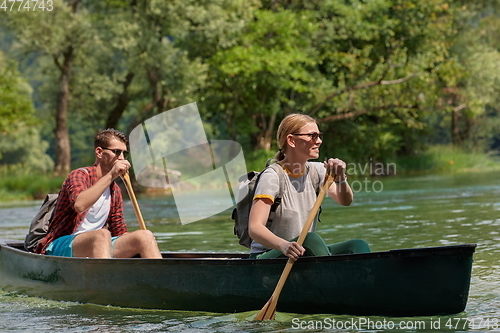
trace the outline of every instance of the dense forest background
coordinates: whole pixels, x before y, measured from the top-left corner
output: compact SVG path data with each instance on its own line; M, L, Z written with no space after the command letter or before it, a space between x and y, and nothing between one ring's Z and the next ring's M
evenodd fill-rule
M93 163L93 137L99 129L114 127L126 133L151 116L187 103L197 102L210 139L232 139L243 145L246 161L258 161L273 156L276 149L275 134L280 119L290 112L301 112L315 117L325 135L322 154L358 163L375 162L387 163L395 159L420 155L437 145L449 145L475 153L497 152L500 145L499 93L500 89L500 20L497 1L389 0L224 0L53 0L51 9L17 10L20 2L4 1L8 6L0 9L0 166L3 172L65 175L72 168Z

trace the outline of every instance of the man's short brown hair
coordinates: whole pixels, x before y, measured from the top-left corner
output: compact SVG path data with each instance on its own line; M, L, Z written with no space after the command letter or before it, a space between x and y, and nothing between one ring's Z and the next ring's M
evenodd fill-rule
M110 128L103 130L96 134L94 141L94 148L100 147L104 147L107 148L112 140L115 139L123 143L124 143L128 148L129 142L126 136L121 132L117 130Z

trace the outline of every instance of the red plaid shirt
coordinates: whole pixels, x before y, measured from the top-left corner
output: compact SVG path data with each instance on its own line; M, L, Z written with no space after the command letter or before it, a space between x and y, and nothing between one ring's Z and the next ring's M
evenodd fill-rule
M54 240L62 236L73 234L82 222L88 210L79 213L75 211L74 206L76 199L81 192L91 187L98 181L97 174L97 166L95 165L89 167L73 170L65 180L59 193L55 210L49 226L47 235L40 241L36 249L36 253L45 254L47 246ZM127 228L123 216L123 201L120 188L114 181L110 186L111 198L110 211L104 227L110 231L112 236L120 236L127 232Z

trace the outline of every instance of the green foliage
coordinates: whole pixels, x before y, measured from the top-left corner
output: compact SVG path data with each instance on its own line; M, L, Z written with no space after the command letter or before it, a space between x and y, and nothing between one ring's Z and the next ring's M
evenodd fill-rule
M453 173L473 171L483 171L500 170L500 160L498 156L487 154L480 152L471 152L455 146L447 145L437 145L432 147L424 153L416 156L403 156L396 159L395 162L397 166L398 174L443 173Z
M258 150L254 150L244 154L246 165L248 171L260 171L264 169L268 160L274 158L275 152L263 149Z
M24 125L29 125L34 123L34 110L31 98L32 89L29 85L21 76L17 69L17 65L14 61L7 59L0 50L0 133L5 134L14 132ZM0 159L1 157L1 149L0 151Z
M0 52L0 160L0 171L11 170L18 174L41 173L47 172L53 168L53 160L45 153L48 147L47 143L41 140L38 125L35 125L36 120L31 95L32 91L31 87L21 76L17 69L17 64L13 61L5 58L2 52Z
M134 4L119 1L111 3L92 2L87 15L92 22L93 32L93 42L82 51L82 56L74 63L80 70L75 73L73 95L75 113L88 115L86 125L93 128L107 126L117 127L126 132L143 120L159 112L196 100L196 91L204 82L206 66L197 60L190 60L185 50L179 48L172 40L172 4L160 1L139 2ZM120 118L126 118L129 123L120 123Z
M196 101L212 138L237 140L243 145L249 168L258 170L276 149L275 133L280 120L289 112L302 112L317 118L325 137L321 151L322 157L338 157L354 162L372 161L387 162L403 156L425 156L426 148L436 143L454 143L473 150L487 151L498 136L498 104L500 50L498 4L492 1L394 0L335 0L313 1L225 0L80 1L75 8L68 1L56 0L53 13L8 13L6 23L16 34L9 55L24 59L28 54L34 65L23 67L24 73L30 73L40 119L50 115L51 121L43 120L42 137L52 143L55 124L55 103L63 51L71 47L74 51L69 104L69 124L72 141L73 165L89 164L93 135L101 128L113 126L127 133L142 121L165 110ZM21 114L14 117L0 117L0 130L4 121L21 125ZM6 68L16 68L6 60Z
M255 12L261 5L259 0L175 0L169 2L169 9L172 32L172 36L176 37L175 42L183 49L187 50L190 58L208 59L220 50L226 50L239 45L241 40L241 35L249 23L253 21Z
M315 80L307 68L315 65L315 53L309 41L316 29L310 18L309 13L303 12L282 11L275 13L261 10L255 12L255 19L251 21L241 35L240 45L224 50L218 51L210 60L211 65L209 74L210 82L205 91L210 98L206 100L207 108L220 111L212 113L210 120L222 123L230 123L223 133L237 140L244 136L251 135L250 143L255 147L260 138L275 124L267 125L266 120L279 114L283 106L293 102L288 96L289 91L305 92L309 89L307 85Z
M29 50L37 52L41 51L46 55L54 56L56 61L62 55L63 51L69 47L83 44L90 41L91 24L84 13L75 12L73 7L67 1L59 0L53 0L53 11L11 11L7 12L7 25L15 31L17 40Z
M373 1L369 2L332 0L321 2L264 2L262 8L253 12L254 19L245 26L236 45L215 50L212 56L205 54L210 64L209 83L204 90L207 120L219 124L218 133L243 142L247 150L272 148L274 132L280 119L289 112L303 112L319 118L322 130L328 134L324 144L328 153L338 152L339 146L348 157L356 159L376 158L385 160L402 153L420 152L426 146L417 136L426 134L426 117L437 112L449 112L447 108L436 108L444 78L464 77L460 71L463 67L449 53L450 40L454 37L452 12L439 1Z
M46 154L48 143L41 139L38 129L34 128L27 128L25 127L11 134L0 136L0 171L11 171L15 174L19 175L42 174L50 172L54 168L54 163L50 156Z
M452 32L450 15L433 1L380 1L347 3L342 1L329 1L327 5L318 9L324 28L319 32L315 42L322 55L322 63L319 70L331 84L318 90L311 108L306 112L320 119L322 130L328 134L324 144L325 150L338 156L339 152L348 158L360 161L367 160L385 161L399 154L422 151L423 145L417 136L424 137L426 127L425 120L427 112L436 112L435 104L438 97L440 79L435 70L447 62L447 44Z
M58 193L65 178L46 175L42 176L33 174L31 175L27 174L23 175L14 175L10 172L7 173L5 169L0 169L0 201L25 200L42 199L49 193Z

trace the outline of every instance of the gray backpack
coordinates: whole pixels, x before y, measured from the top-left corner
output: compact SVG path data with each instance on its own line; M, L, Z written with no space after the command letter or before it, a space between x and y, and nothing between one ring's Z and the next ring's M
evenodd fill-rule
M26 235L24 245L25 250L32 252L34 252L40 240L45 237L48 231L48 227L50 222L52 218L53 212L56 206L57 200L59 194L47 194L47 195L38 212L31 222L28 234ZM88 174L90 172L85 168L80 168L77 170L81 170Z
M283 190L282 184L286 175L282 167L277 163L273 163L260 172L252 171L239 178L239 182L238 191L236 195L237 200L242 199L236 204L236 208L233 209L231 218L235 221L234 228L234 233L239 239L239 243L247 248L251 247L252 240L249 235L248 230L249 216L252 205L256 187L261 175L267 168L273 168L279 177L279 184L280 184L278 197L274 201L271 207L269 217L266 225L269 226L272 221L277 208L281 202ZM314 184L318 184L316 190L317 194L321 183L318 171L308 162L306 165L311 172L311 176Z
M29 233L26 236L24 244L24 247L27 251L34 252L40 240L46 236L51 218L57 202L58 194L48 194L45 199L40 208L38 212L32 221L30 225Z

